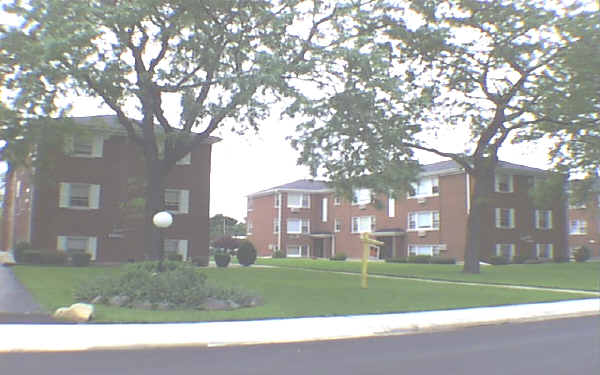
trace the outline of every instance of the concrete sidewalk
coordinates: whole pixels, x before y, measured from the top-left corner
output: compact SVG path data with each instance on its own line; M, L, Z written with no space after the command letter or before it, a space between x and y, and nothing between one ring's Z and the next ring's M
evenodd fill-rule
M197 346L211 347L216 346L244 345L342 339L405 334L423 331L512 322L519 322L577 316L600 315L600 298L544 303L438 311L333 317L315 317L292 319L274 319L254 321L190 323L141 324L10 324L0 325L0 352L29 351L76 351L96 349L130 349L150 347Z
M44 312L40 305L36 302L31 295L25 288L16 278L10 267L0 265L0 313L31 314L43 314Z

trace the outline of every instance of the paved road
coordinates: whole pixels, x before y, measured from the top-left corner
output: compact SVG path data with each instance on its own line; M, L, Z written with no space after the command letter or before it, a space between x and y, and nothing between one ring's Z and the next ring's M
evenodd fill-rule
M180 374L187 373L210 374L287 374L344 374L475 374L479 375L510 374L600 374L600 316L554 320L541 322L469 328L452 331L352 340L238 347L186 348L58 353L24 353L0 354L0 374L135 374Z

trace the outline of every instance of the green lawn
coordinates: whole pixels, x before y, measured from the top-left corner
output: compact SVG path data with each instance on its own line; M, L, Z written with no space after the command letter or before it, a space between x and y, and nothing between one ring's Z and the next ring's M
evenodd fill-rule
M561 293L545 291L514 290L494 287L462 286L429 283L413 280L379 279L375 278L369 279L369 290L359 288L360 275L345 275L294 269L249 267L245 268L236 267L227 269L207 268L198 269L207 274L209 280L228 286L242 286L264 296L266 303L262 306L231 311L208 312L198 311L149 311L96 305L96 321L104 322L165 321L200 321L257 319L283 317L320 316L433 310L547 301L590 297L586 295ZM122 270L117 267L92 267L84 268L29 266L14 266L14 271L17 276L48 311L74 303L72 295L73 289L82 280L102 274L116 274Z
M396 263L370 262L368 268L370 274L391 275L442 280L536 286L594 291L600 291L600 262L593 262L581 263L571 262L567 263L519 264L499 266L481 266L481 274L466 274L462 272L462 266L452 265L408 264ZM351 272L360 273L361 263L354 261L339 261L304 259L269 259L263 258L256 261L260 264L284 267Z

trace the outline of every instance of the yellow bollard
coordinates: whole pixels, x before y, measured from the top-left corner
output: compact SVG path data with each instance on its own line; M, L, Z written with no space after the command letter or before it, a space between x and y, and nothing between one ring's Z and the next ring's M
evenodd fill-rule
M362 263L361 282L361 287L364 289L368 288L368 284L367 279L369 247L372 245L380 246L384 244L383 242L371 239L369 233L363 233L360 238L363 245Z

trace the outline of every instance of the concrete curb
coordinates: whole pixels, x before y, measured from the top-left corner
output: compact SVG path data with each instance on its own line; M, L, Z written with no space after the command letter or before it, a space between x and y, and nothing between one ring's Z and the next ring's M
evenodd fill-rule
M0 353L30 351L79 351L86 350L131 349L151 347L194 346L225 346L282 343L340 339L406 334L424 330L438 330L459 327L550 319L575 316L600 315L600 298L543 303L437 311L333 317L317 317L252 321L189 323L141 324L51 324L47 325L15 324L0 325Z

